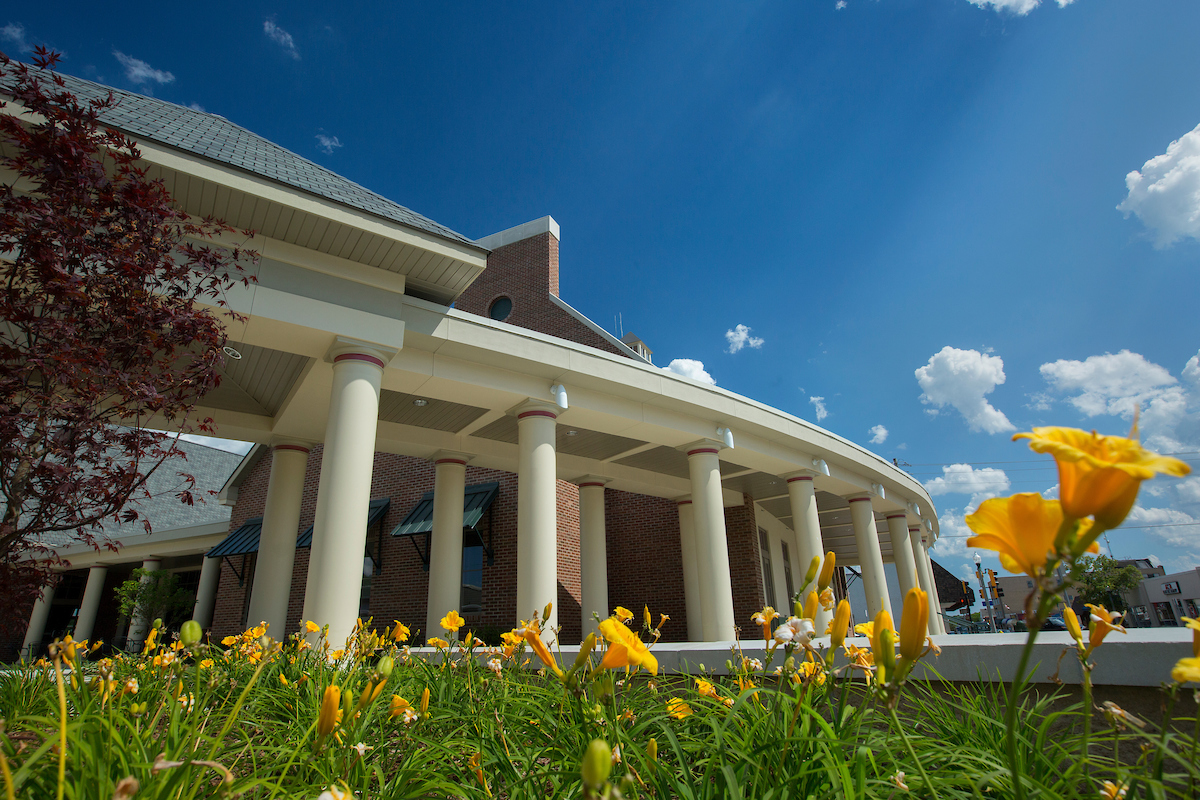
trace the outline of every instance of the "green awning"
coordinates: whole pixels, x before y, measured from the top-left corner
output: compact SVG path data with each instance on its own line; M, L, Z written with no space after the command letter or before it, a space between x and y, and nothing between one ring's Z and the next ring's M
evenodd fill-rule
M490 482L467 487L464 491L463 518L464 528L474 531L498 494L499 482ZM407 536L431 532L433 523L434 492L430 491L425 493L399 525L390 533L394 536Z

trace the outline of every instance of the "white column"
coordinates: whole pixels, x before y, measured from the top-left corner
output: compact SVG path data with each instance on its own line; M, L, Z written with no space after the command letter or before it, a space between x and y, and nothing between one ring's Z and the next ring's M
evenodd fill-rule
M221 558L205 558L203 562L197 596L192 619L205 629L211 627L213 614L220 576Z
M40 645L45 632L45 628L56 587L51 583L42 587L33 607L21 651L21 658L26 659L32 658Z
M936 574L933 569L932 560L928 552L929 544L929 539L926 535L922 534L920 539L924 565L928 575L930 606L939 612L938 617L938 628L941 633L946 633L945 621L941 614L941 602L936 581Z
M820 558L823 567L825 555L821 533L818 509L815 497L814 475L810 472L804 471L786 476L794 531L796 538L797 558L801 579L807 571L814 557ZM818 635L823 635L833 613L819 607L814 624ZM791 613L791 608L783 610L785 616Z
M72 636L77 641L90 640L93 635L94 625L99 607L108 568L107 566L97 565L90 568L84 594L82 600Z
M465 481L465 468L470 456L463 453L440 451L432 457L435 464L434 503L429 558L429 580L426 623L424 638L450 636L440 626L441 619L451 610L458 610L461 604Z
M322 460L306 589L303 619L329 626L328 639L339 648L352 631L357 620L362 582L381 378L390 354L384 350L359 344L344 344L333 351L333 382Z
M602 476L588 475L575 482L579 485L580 501L580 536L582 637L596 630L593 613L603 620L610 614L608 590L605 506L605 485L609 479Z
M550 618L543 621L543 629L549 639L549 629L557 626L558 617L557 564L557 489L555 426L558 410L553 404L531 400L518 408L518 524L517 611L518 619L528 619L535 609L540 614L547 603L554 603Z
M690 496L677 500L679 519L685 607L687 622L688 642L700 642L704 640L703 625L703 600L704 588L700 578L695 535L693 503Z
M903 513L894 513L887 516L890 539L902 597L907 596L909 590L913 588L919 588L918 566L909 540L907 515Z
M706 440L687 447L693 504L693 525L695 533L699 577L704 589L702 595L702 617L704 641L727 641L733 639L735 620L718 452L722 443Z
M280 442L273 446L271 467L247 620L250 626L263 622L269 623L268 634L277 640L283 641L292 584L294 559L309 451L308 445L295 442Z
M856 496L849 498L852 520L866 597L868 616L872 621L882 609L892 612L884 570L880 545L870 496Z
M147 612L136 607L133 611L126 643L126 650L132 652L139 652L144 641L149 632L152 620L147 617ZM161 559L154 557L143 560L142 569L146 571L155 571L161 569ZM147 584L152 580L147 576L143 575L140 581L143 585Z

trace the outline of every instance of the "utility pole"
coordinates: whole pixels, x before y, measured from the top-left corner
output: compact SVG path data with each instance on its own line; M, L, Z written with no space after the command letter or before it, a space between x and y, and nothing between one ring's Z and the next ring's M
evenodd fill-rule
M977 552L974 557L976 568L976 573L980 589L981 597L984 606L990 609L988 615L989 625L992 632L996 632L996 627L994 610L988 606L988 596L986 591L982 573L981 562L981 557Z

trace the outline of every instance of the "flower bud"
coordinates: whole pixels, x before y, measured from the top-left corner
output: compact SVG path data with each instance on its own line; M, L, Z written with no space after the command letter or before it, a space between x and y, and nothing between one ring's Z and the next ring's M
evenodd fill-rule
M733 663L731 659L727 659L725 662L725 666L728 674L734 674L734 667Z
M1081 627L1077 616L1072 608L1068 607L1063 610L1063 618L1068 630L1073 638L1077 643L1082 644L1083 638Z
M810 584L817 578L821 565L821 559L819 555L814 555L807 570L802 588L806 587Z
M651 738L648 743L647 748L647 756L651 762L657 762L658 746L655 738Z
M384 655L377 664L377 670L384 679L389 678L394 668L394 660L390 655Z
M839 602L833 619L831 631L831 650L837 648L843 644L848 628L851 616L851 607L849 601L844 599Z
M194 620L189 620L181 625L179 637L181 643L185 646L190 646L199 642L202 636L202 629L198 622Z
M650 611L649 613L648 605L644 605L643 616L644 626L648 629L652 627L652 617Z
M784 668L784 673L787 674L794 672L795 668L795 660L794 656L788 656L785 661L783 666Z
M896 637L894 631L889 627L879 631L879 649L874 655L875 661L879 668L879 678L882 683L892 674L895 667L896 654L895 649L895 641Z
M589 745L584 755L581 772L582 781L589 790L596 792L601 789L611 771L612 763L612 752L606 742L596 738Z
M153 622L152 627L157 630L163 626L163 622L162 618L156 618Z
M574 664L574 669L578 670L584 665L595 647L597 639L595 633L590 633L580 646L578 654Z
M836 563L836 557L834 551L830 551L826 553L824 562L818 578L818 591L822 592L831 585L832 578Z
M805 602L802 617L804 619L815 620L819 604L819 597L817 591L810 591Z
M332 731L337 721L337 715L341 699L341 691L337 685L331 685L325 689L318 719L317 733L319 737L324 737Z
M550 616L552 612L553 608L553 602L548 602L545 606L543 612L542 618L543 622L548 624Z

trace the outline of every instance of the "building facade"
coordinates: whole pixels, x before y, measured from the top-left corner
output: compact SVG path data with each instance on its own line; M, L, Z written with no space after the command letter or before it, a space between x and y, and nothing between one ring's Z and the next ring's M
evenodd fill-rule
M225 538L206 551L197 593L196 619L224 634L248 622L268 621L275 635L293 630L302 619L329 625L334 641L346 636L362 614L437 633L436 620L457 606L480 626L507 628L552 601L551 623L568 642L615 605L670 614L669 638L726 642L765 603L785 608L812 560L830 552L862 574L868 614L899 606L888 595L885 569L895 569L902 592L918 585L937 597L928 551L939 531L935 508L920 483L888 460L797 417L717 387L699 383L655 367L641 340L620 341L558 297L558 226L549 216L473 241L212 115L118 91L119 107L104 120L137 140L149 174L164 181L183 211L256 231L257 284L232 291L226 301L248 319L232 330L222 385L204 398L201 413L214 419L220 435L262 445L239 467L224 496L234 507ZM106 93L108 88L71 78L66 87L85 98Z

